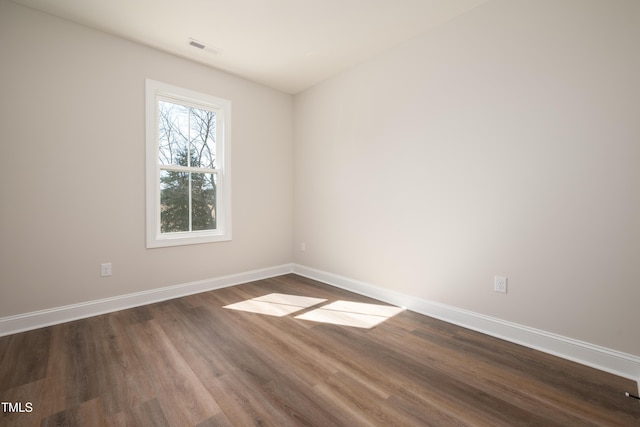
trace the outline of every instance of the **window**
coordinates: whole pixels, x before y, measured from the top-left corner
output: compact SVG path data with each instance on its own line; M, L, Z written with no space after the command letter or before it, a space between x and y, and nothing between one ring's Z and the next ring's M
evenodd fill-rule
M147 79L146 86L147 225L147 248L203 243L231 240L230 149L230 101Z

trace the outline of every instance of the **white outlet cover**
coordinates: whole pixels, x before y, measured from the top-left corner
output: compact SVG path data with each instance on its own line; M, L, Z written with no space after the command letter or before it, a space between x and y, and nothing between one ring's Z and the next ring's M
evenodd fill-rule
M501 276L495 276L494 279L494 289L496 292L507 293L507 277Z
M112 275L112 264L110 263L102 263L101 266L101 277L107 277Z

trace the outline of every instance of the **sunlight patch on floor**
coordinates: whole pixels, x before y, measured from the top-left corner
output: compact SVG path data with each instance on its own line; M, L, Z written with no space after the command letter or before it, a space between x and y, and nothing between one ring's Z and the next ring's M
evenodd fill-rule
M320 303L327 301L326 299L316 298L294 295L274 293L224 306L224 308L280 317L288 315Z
M392 306L363 303L344 301L337 301L295 317L297 319L347 326L363 328L372 328L403 311L403 308Z
M339 300L294 317L298 319L323 323L362 328L372 328L401 312L405 309L393 306L355 302ZM224 308L280 317L289 315L310 307L326 302L327 299L276 293L270 294L224 306Z

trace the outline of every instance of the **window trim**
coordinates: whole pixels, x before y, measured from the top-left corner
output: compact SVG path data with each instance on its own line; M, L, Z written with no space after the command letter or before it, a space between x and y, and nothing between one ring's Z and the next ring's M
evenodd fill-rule
M225 99L149 79L146 79L145 85L146 141L146 247L151 248L198 244L231 240L231 143L231 102ZM208 230L166 233L161 233L160 206L160 180L158 120L158 101L168 99L191 106L199 106L216 111L216 152L216 169L219 169L216 188L216 230Z

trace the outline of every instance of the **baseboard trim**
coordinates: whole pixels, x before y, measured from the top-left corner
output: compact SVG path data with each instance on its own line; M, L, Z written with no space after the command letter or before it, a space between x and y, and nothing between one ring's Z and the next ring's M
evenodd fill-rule
M268 278L293 273L398 306L457 325L585 365L627 378L638 381L640 391L640 357L496 318L377 287L371 284L297 264L286 264L277 266L139 292L135 293L0 318L0 336L8 335L125 309Z
M293 264L293 273L363 295L391 304L404 307L412 311L432 317L492 336L550 354L636 381L640 384L640 357L548 332L450 306L418 298L405 294L380 288L370 284L301 265Z
M0 318L0 336L8 335L102 314L158 302L235 285L291 273L293 268L292 263L213 278L134 293L43 310L17 315Z

